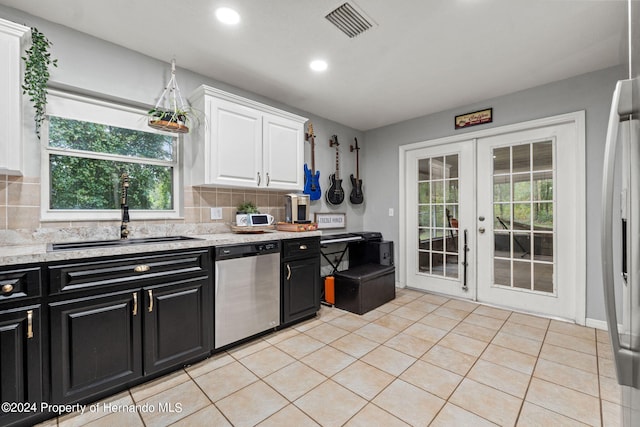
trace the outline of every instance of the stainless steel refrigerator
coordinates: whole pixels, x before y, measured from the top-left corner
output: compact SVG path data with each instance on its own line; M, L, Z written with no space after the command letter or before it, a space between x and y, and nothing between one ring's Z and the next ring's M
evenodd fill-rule
M618 381L622 387L621 395L623 427L640 426L640 0L628 0L629 58L629 79L619 81L614 92L606 140L603 186L602 230L603 279L607 320Z

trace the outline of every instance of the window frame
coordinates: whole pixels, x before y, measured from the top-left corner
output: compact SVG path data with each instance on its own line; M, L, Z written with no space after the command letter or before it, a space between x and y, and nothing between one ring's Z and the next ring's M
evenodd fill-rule
M50 155L59 155L93 159L172 167L173 171L172 182L173 210L129 210L132 221L141 220L183 219L182 205L183 195L182 140L182 136L154 129L147 126L147 109L140 108L57 90L49 89L47 111L41 134L41 221L117 221L121 220L121 209L50 209ZM49 146L49 115L74 120L86 121L169 136L173 137L174 160L162 160L54 147Z

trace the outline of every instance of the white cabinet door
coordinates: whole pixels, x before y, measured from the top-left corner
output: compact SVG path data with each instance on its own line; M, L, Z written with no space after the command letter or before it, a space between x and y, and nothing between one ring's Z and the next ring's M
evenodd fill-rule
M210 119L211 123L210 138L210 182L206 183L229 186L255 187L264 183L265 179L262 172L262 116L258 111L223 100L212 99Z
M304 160L303 131L303 124L271 115L264 115L263 120L263 168L266 180L263 184L272 189L303 190L304 178L302 165Z
M184 159L185 167L191 171L192 185L288 190L303 190L304 136L304 125L306 118L217 89L203 85L194 91L189 99L194 108L203 112L205 117L201 124L186 138Z
M22 138L22 98L21 87L22 81L21 64L22 36L29 31L29 28L4 20L0 19L0 62L0 173L15 174L21 175L23 167Z

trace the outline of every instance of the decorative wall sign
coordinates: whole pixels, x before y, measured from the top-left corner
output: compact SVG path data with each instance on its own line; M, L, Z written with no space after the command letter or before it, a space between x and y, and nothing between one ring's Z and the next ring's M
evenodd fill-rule
M455 116L455 129L459 129L480 124L491 123L493 118L492 112L493 108L486 108L488 109L481 110L474 112L461 115Z
M315 221L318 225L318 229L341 229L346 228L346 213L315 213Z

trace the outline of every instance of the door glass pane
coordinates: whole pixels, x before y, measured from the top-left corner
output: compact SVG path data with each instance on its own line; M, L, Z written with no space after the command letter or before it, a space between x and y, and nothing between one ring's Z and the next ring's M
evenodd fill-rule
M494 283L498 285L507 286L511 286L511 260L494 259Z
M510 147L504 147L502 148L498 148L493 150L493 154L494 174L507 174L511 172L510 167Z
M530 174L513 174L513 201L527 201L531 200L531 178Z
M534 260L539 261L553 262L553 234L549 233L534 233Z
M430 159L429 158L425 159L420 159L418 162L418 180L422 181L431 179L430 178Z
M543 203L533 203L533 220L534 230L545 231L553 231L553 203L549 202Z
M448 181L447 180L446 195L446 201L449 203L457 203L458 201L458 181L457 179L453 179Z
M504 175L502 176L495 176L493 180L493 186L494 202L507 202L511 200L510 183L510 175Z
M430 273L430 253L428 252L419 252L419 272L426 273Z
M445 157L445 178L458 178L458 154L454 155L450 155Z
M533 194L532 199L536 201L553 201L553 172L540 172L533 174Z
M444 201L444 181L440 180L440 181L431 181L432 199L432 203L443 203Z
M440 276L444 275L444 254L442 253L436 252L432 252L432 256L431 259L432 265L431 274L436 275L440 275Z
M531 205L528 203L517 203L513 205L513 225L514 229L519 230L529 230L531 222Z
M553 146L552 141L545 141L543 142L538 142L533 144L533 171L548 170L553 170Z
M513 173L522 172L527 172L531 170L530 163L530 144L523 144L525 145L512 146L512 152L513 158L512 171Z
M458 278L458 255L452 255L448 254L446 255L445 272L445 276L454 278Z
M530 243L530 233L513 233L513 254L514 258L521 259L529 259L530 257L531 244Z
M511 233L494 233L494 256L497 257L507 258L511 258Z
M498 285L549 293L555 292L553 284L554 256L554 202L553 141L542 141L493 149L493 183L494 283Z
M459 250L458 219L460 206L459 201L459 154L450 155L418 160L418 234L418 270L422 273L452 278L458 278L458 254Z
M418 199L418 203L430 203L430 183L428 182L420 182L418 185L418 193L419 191Z
M444 158L442 157L431 158L431 175L430 179L434 180L437 179L443 179L444 177L444 169L445 167L444 162Z
M511 204L500 203L502 204L494 204L494 230L506 230L511 229Z
M534 290L544 292L553 293L553 263L533 263L534 271Z
M421 227L429 227L431 224L430 220L431 216L430 213L431 209L431 205L422 205L418 207L419 211L418 226Z
M427 228L420 228L419 231L419 238L418 245L419 249L424 250L430 250L430 243L431 241L430 236L431 230Z
M527 289L531 289L531 263L514 260L512 266L513 264L513 286L517 288Z

